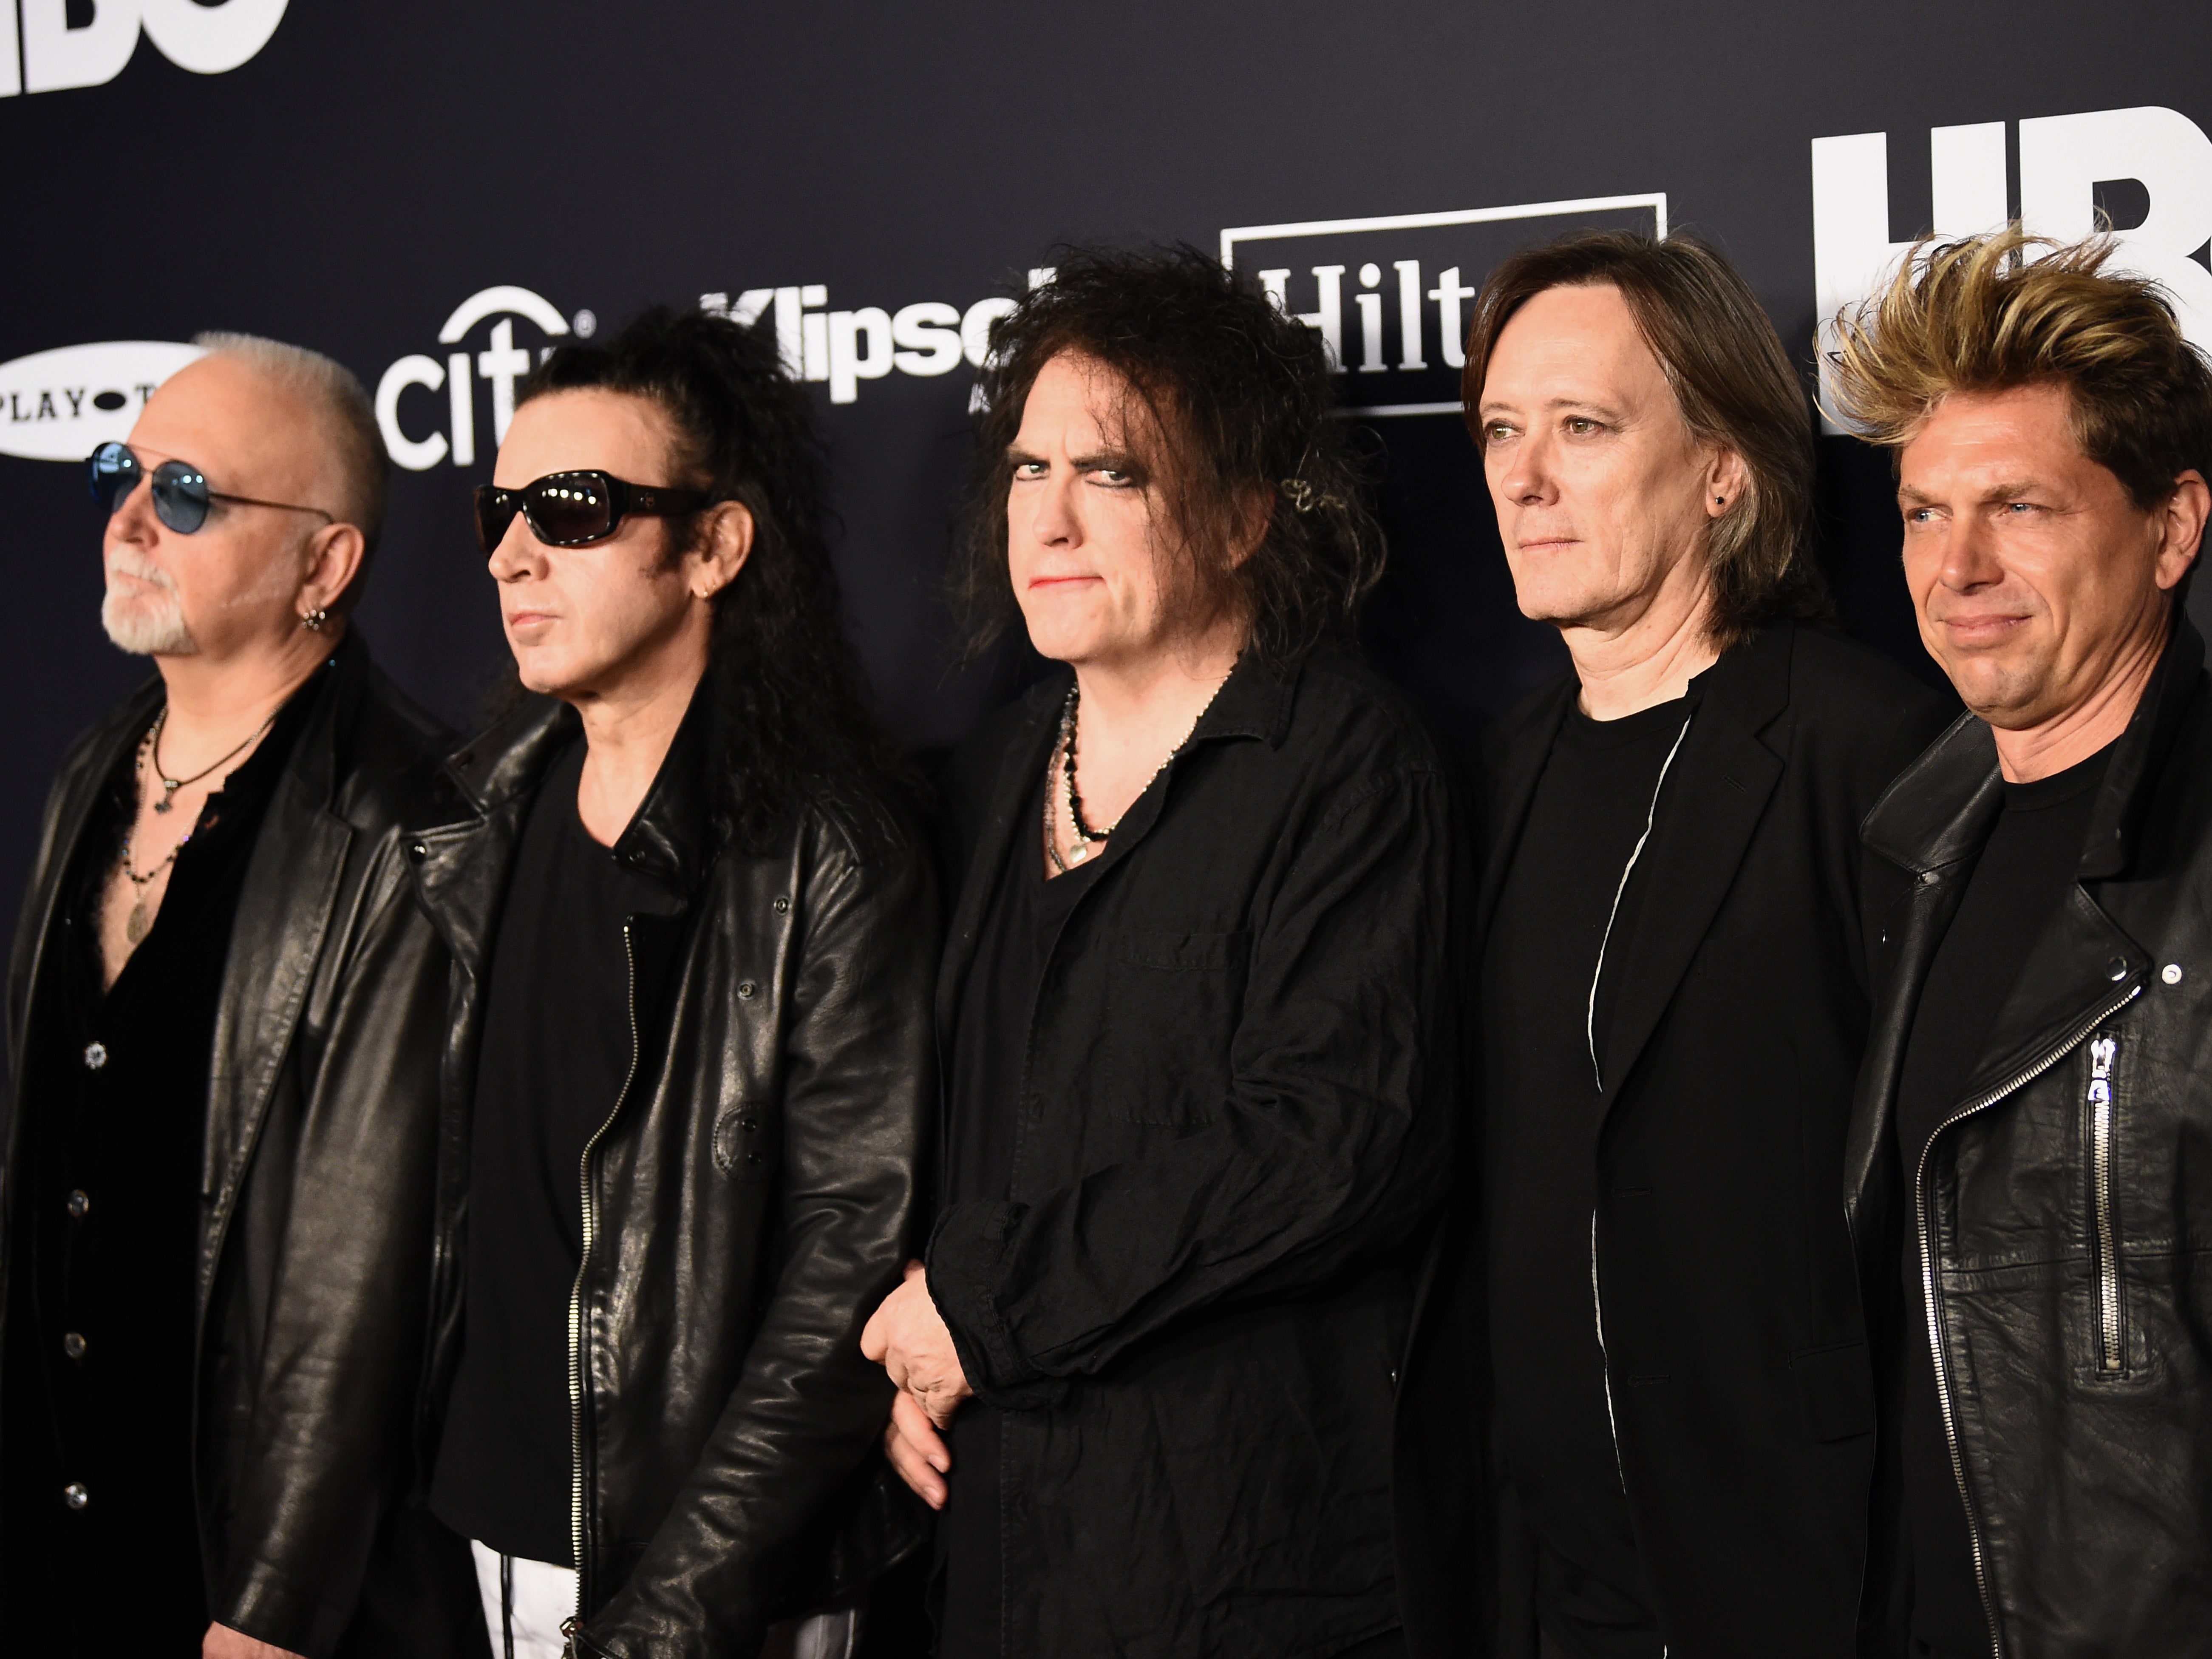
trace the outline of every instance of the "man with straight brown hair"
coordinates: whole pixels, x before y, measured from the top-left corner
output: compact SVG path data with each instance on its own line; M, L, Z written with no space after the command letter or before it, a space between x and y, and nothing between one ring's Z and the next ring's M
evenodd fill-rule
M1904 571L1926 645L1969 709L1894 786L1866 824L1866 841L1910 891L1885 920L1871 1054L1849 1139L1847 1198L1897 1393L1902 1502L1887 1506L1869 1608L1909 1653L1948 1659L2201 1653L2212 1624L2212 1182L2203 1171L2212 1107L2212 682L2182 602L2212 502L2212 374L2154 284L2110 270L2110 243L2055 246L2013 230L1914 252L1884 293L1844 321L1833 385L1844 410L1897 457Z
M1838 1188L1844 1129L1868 1018L1868 933L1890 892L1864 865L1854 830L1884 786L1941 725L1938 700L1898 670L1833 635L1808 537L1814 453L1807 396L1748 285L1698 241L1588 234L1513 256L1492 274L1477 301L1465 372L1466 405L1523 613L1559 626L1574 669L1513 710L1495 736L1470 1031L1484 1170L1456 1292L1430 1298L1458 1315L1418 1345L1401 1428L1446 1448L1473 1376L1486 1389L1494 1601L1465 1623L1490 1623L1496 1651L1588 1658L1853 1654L1875 1420L1872 1379ZM1401 1570L1422 1653L1454 1652L1450 1525ZM1431 1481L1473 1485L1471 1472L1432 1451Z

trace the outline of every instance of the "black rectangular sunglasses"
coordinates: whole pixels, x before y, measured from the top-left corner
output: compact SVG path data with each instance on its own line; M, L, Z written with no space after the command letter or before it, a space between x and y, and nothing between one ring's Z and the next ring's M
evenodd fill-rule
M710 496L698 490L635 485L599 469L550 473L514 490L490 484L478 486L474 493L477 533L482 550L488 555L498 547L519 512L538 542L554 547L579 546L611 538L625 516L681 516L710 505Z

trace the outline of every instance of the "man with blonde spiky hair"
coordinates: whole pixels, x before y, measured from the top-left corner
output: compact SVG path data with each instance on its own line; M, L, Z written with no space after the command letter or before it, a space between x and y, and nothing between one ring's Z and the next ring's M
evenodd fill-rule
M1840 410L1896 457L1905 573L1925 643L1969 709L1892 787L1863 826L1867 846L1913 878L1884 925L1872 1040L1848 1145L1846 1191L1875 1330L1892 1333L1897 1498L1875 1528L1892 1540L1887 1571L1869 1573L1869 1613L1911 1655L2050 1656L2199 1652L2212 1617L2212 703L2203 642L2181 605L2212 502L2212 375L2153 283L2112 270L2108 241L2058 246L2014 230L1914 252L1884 292L1843 319L1832 382Z

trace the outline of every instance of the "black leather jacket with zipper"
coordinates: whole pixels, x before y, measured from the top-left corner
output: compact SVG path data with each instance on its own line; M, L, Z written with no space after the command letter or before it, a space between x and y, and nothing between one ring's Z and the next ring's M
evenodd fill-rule
M245 1633L318 1659L337 1650L457 1654L483 1638L461 1547L408 1500L423 1473L415 1458L441 1144L437 1063L450 970L444 949L410 900L401 835L407 818L436 811L444 732L376 672L358 635L345 637L326 676L301 693L316 700L267 805L237 905L215 1030L202 1169L178 1173L201 1192L194 1463L204 1557L214 1618ZM9 1000L12 1106L64 881L104 787L162 705L161 681L151 678L77 744L56 779L12 959ZM441 1540L456 1553L452 1571L423 1573ZM5 1130L13 1152L19 1114L10 1109Z
M773 852L749 854L715 838L708 806L711 699L700 697L615 854L690 896L677 915L633 917L627 925L638 1063L586 1150L579 1178L585 1249L570 1312L574 1451L572 1523L580 1579L580 1648L629 1657L750 1654L773 1620L848 1597L921 1540L921 1525L876 1450L893 1392L883 1371L860 1354L860 1330L913 1254L919 1157L935 1091L931 994L939 937L933 878L921 843L884 797L857 781L825 785ZM456 961L444 1082L463 1119L474 1087L491 945L526 813L549 764L580 728L565 707L533 698L449 763L472 811L410 837L420 895ZM447 1194L445 1212L458 1240L439 1286L435 1386L448 1387L459 1346L465 1182Z
M2000 769L1989 727L1965 715L1892 786L1864 824L1866 845L1914 878L1883 925L1875 1028L1848 1143L1845 1196L1869 1298L1878 1304L1899 1280L1897 1250L1920 1269L1948 1437L1997 1659L2199 1653L2212 1633L2212 696L2200 636L2184 617L2108 764L2075 884L2029 952L1959 1100L1911 1173L1900 1169L1893 1128L1899 1079L1923 982L2002 805ZM1890 1543L1869 1583L1869 1629L1894 1643L1903 1614L1903 1549L1893 1515L1875 1520ZM1891 1311L1892 1346L1917 1339Z

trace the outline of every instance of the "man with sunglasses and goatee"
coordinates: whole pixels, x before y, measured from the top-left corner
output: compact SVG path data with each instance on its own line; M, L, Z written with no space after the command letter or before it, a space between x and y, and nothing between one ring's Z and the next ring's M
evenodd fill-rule
M449 1401L431 1503L473 1546L495 1653L529 1659L572 1651L630 1659L746 1659L763 1651L845 1656L870 1578L920 1542L920 1525L876 1451L893 1389L860 1353L860 1328L914 1250L917 1161L934 1088L930 1003L937 934L930 867L883 776L883 749L844 634L823 531L823 469L802 389L782 375L773 341L714 315L653 311L606 343L560 347L526 385L477 514L520 685L512 710L449 763L466 808L415 837L422 900L458 957L448 1074L472 1116L455 1348L433 1361Z
M435 809L437 729L382 679L349 625L383 513L387 465L367 397L350 373L313 352L243 336L204 336L205 354L151 395L127 443L104 444L88 463L93 495L105 513L106 632L159 671L75 745L53 787L11 963L0 1237L0 1577L11 1654L440 1655L482 1650L465 1547L422 1506L416 1446L440 1169L439 1077L449 958L410 895L401 825Z

